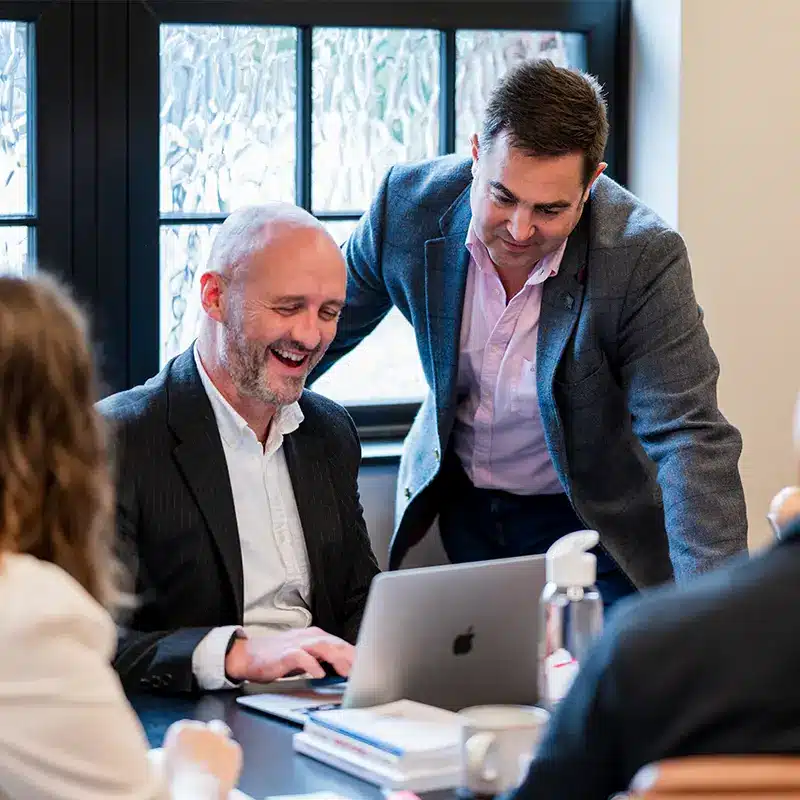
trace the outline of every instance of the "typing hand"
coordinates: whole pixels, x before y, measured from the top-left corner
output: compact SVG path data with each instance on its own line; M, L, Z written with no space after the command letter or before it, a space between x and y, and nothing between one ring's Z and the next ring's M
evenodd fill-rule
M238 781L242 765L242 751L240 745L232 739L227 725L216 719L208 723L188 720L182 720L171 725L166 733L163 746L165 775L171 796L176 800L226 800Z
M225 669L228 679L234 682L248 681L266 683L291 675L306 673L313 678L324 678L326 673L323 663L327 662L338 674L345 677L349 674L353 661L355 650L352 645L318 628L312 627L270 635L236 640L225 659Z

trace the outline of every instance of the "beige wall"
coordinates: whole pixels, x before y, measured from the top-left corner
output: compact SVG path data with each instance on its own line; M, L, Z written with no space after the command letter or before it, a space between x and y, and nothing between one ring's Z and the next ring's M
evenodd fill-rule
M790 438L791 411L800 382L800 205L798 198L800 159L800 0L634 0L634 32L632 71L634 114L631 149L632 189L671 221L674 215L689 246L698 298L704 309L712 342L721 362L720 405L744 436L741 470L747 497L751 544L757 546L770 539L764 516L773 492L796 477ZM681 78L660 70L678 52ZM654 36L658 47L643 47Z

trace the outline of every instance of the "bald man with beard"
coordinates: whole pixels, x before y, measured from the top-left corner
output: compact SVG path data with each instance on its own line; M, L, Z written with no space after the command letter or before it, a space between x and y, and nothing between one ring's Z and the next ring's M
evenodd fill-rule
M361 446L348 412L331 401L304 389L306 379L333 339L345 298L346 264L336 243L313 216L292 205L276 203L234 211L220 228L200 283L201 319L197 341L143 385L104 399L98 406L113 428L117 474L117 515L122 561L135 579L136 608L120 631L115 666L127 688L174 692L229 688L245 681L264 682L303 672L317 678L332 671L347 676L371 580L378 570L366 530L357 485Z

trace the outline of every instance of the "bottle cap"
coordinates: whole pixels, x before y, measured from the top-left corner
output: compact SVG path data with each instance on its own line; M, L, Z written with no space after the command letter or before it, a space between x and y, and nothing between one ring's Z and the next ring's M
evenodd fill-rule
M550 547L546 554L546 578L549 583L553 583L560 587L567 588L573 586L588 587L594 584L596 579L596 558L594 554L586 552L597 545L599 541L599 534L591 529L570 533L559 539Z

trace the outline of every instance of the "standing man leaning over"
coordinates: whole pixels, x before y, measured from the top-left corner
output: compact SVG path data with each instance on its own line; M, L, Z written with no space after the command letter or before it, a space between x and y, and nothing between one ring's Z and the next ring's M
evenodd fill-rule
M395 304L414 327L429 392L407 438L399 475L397 524L389 565L396 568L409 548L424 536L437 513L444 547L451 560L459 562L542 552L563 533L588 526L601 532L599 563L600 588L609 603L636 588L705 571L747 546L745 508L737 465L741 438L716 407L717 366L694 294L688 257L681 237L632 195L602 173L608 125L602 90L592 77L537 60L521 64L507 74L490 98L481 135L472 137L472 159L449 156L391 169L345 249L349 269L347 303L335 340L312 380L365 338Z
M357 479L361 453L355 428L345 410L325 398L303 390L306 376L332 340L345 297L346 267L339 248L318 221L294 205L274 204L234 211L219 229L201 285L202 319L198 341L144 385L103 400L99 409L112 423L116 435L118 524L125 559L135 576L138 607L120 635L115 665L126 686L173 691L226 688L242 680L268 681L300 670L321 678L326 664L347 675L371 579L377 572L358 497Z

